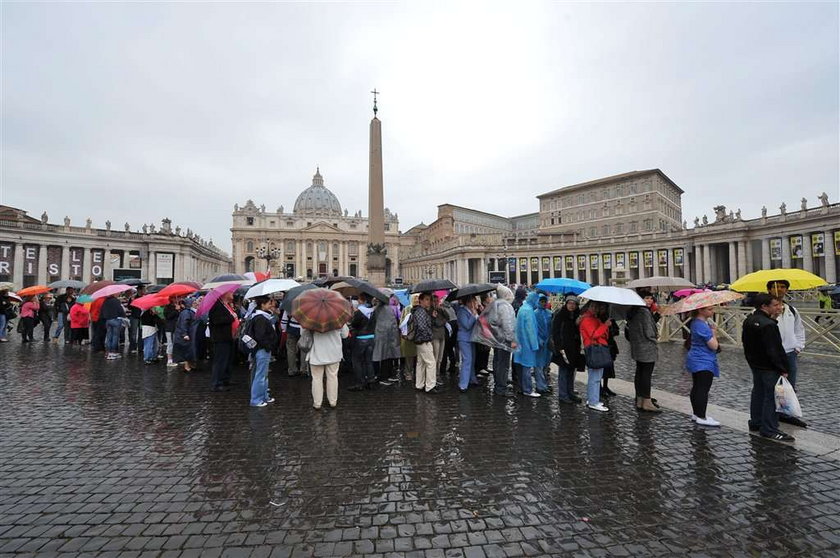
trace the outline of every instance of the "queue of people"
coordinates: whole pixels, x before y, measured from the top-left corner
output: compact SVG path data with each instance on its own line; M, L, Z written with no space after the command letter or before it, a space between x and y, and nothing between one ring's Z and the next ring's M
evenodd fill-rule
M18 307L0 290L0 341L7 342L7 323L18 316L22 343L33 343L35 326L42 325L44 339L80 345L89 343L109 360L121 359L125 343L149 365L160 362L172 369L182 365L185 372L197 371L204 360L211 360L211 391L229 391L235 363L247 361L251 370L250 406L263 407L276 401L269 389L270 364L277 361L289 376L310 377L314 409L338 405L338 374L345 369L352 378L348 391L362 391L409 381L424 394L440 393L447 373L457 377L457 389L464 394L487 378L496 397L540 397L553 393L549 372L551 362L557 366L557 398L563 404L584 403L574 386L576 372L587 370L586 407L595 412L609 412L609 379L614 377L620 331L607 303L592 300L582 307L576 295L567 294L553 310L544 293L499 285L494 292L447 301L435 293L414 294L405 308L394 295L386 303L363 293L353 300L353 313L346 325L331 332L312 332L279 306L283 296L261 296L249 301L235 299L232 291L220 296L204 316L196 315L202 295L172 296L166 303L143 310L129 303L144 295L142 286L128 296L111 295L90 304L80 303L72 287L54 298L51 293L23 299ZM789 284L782 279L768 283L766 292L752 297L756 311L744 322L742 342L753 376L749 427L764 436L785 442L793 438L778 429L779 420L806 428L801 418L776 414L773 394L780 377L786 377L795 388L797 377L797 359L805 344L804 325L796 309L784 301ZM716 358L720 348L714 318L714 305L692 309L687 322L685 368L691 375L692 420L701 426L716 427L721 424L707 413L710 388L721 372ZM641 412L654 414L663 412L651 392L658 351L657 321L660 317L653 293L638 291L646 306L633 307L627 314L624 332L634 364L635 407Z

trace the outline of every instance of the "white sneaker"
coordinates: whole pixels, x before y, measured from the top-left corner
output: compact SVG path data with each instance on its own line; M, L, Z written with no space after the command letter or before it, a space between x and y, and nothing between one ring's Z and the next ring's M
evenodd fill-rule
M699 419L698 418L696 415L692 414L691 416L691 420L694 422L695 422Z
M604 405L603 403L599 402L593 405L591 403L587 405L588 408L594 410L601 412L608 412L609 408Z
M533 392L523 394L529 397L531 397L538 398L542 395L534 391L531 391Z
M252 406L255 407L265 407L269 404L264 401Z
M275 401L276 400L272 397L270 397L264 401L267 403L274 403Z
M178 365L179 364L172 361L168 361L166 365L168 367L177 367Z
M695 422L699 425L714 427L720 427L720 422L716 420L711 417L707 416L706 418L697 418Z

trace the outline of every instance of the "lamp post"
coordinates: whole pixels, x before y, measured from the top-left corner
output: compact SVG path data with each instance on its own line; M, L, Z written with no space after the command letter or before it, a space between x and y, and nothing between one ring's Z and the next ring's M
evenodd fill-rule
M280 258L281 253L280 249L276 247L268 240L266 240L265 244L261 245L256 252L258 258L266 260L266 272L270 272L271 268L271 260L276 260Z

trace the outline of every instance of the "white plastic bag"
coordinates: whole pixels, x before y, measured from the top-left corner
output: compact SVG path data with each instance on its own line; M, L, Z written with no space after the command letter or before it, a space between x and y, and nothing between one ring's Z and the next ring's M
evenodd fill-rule
M784 414L793 417L802 417L802 411L796 394L790 382L783 376L781 376L774 389L776 412Z

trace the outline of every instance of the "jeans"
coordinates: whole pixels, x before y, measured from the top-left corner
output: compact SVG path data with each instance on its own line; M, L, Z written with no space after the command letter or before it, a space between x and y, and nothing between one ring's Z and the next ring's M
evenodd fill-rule
M531 376L533 371L536 382L536 390L539 392L543 392L547 390L547 384L544 369L541 367L532 367L520 366L521 373L520 382L521 389L523 393L531 393L534 389Z
M775 386L779 379L779 374L774 371L752 369L753 379L753 385L750 404L750 426L759 427L760 432L765 435L770 435L778 433L778 416L775 410L775 399L774 394Z
M588 368L587 395L589 405L597 405L600 401L600 395L601 381L603 374L603 368L592 369L594 368Z
M267 376L271 355L270 351L259 349L254 354L254 365L253 378L251 388L251 394L250 405L255 406L261 403L265 402L269 399L268 386L268 380Z
M459 374L459 389L466 390L470 384L477 384L477 379L474 368L475 348L473 344L469 341L458 340L461 360L461 364Z
M507 384L511 360L511 352L502 349L494 348L493 353L494 392L498 394L507 394Z
M635 391L636 397L640 397L648 400L651 396L652 373L656 362L642 362L636 361L636 370L634 379Z
M52 337L56 339L60 337L62 332L66 326L69 331L69 326L64 322L67 318L66 313L59 312L57 315L57 322L56 329Z
M787 378L790 383L792 387L796 388L796 383L798 367L798 355L795 350L787 353L788 369L788 376Z
M0 312L0 339L6 339L6 333L7 317L4 313Z
M565 401L570 401L574 392L575 372L574 368L564 363L558 365L558 399Z
M106 321L106 339L105 341L106 351L110 353L119 353L119 340L123 325L123 322L121 318L113 318Z
M692 388L690 394L690 399L694 415L699 418L706 419L706 414L708 399L708 395L713 382L714 376L711 371L697 371L692 374Z
M142 339L140 337L141 327L141 323L139 318L129 318L129 351L136 351L140 343L142 343Z
M233 352L233 341L222 341L220 342L214 342L213 349L212 377L211 379L212 387L217 388L223 386L230 381Z
M352 360L353 371L356 379L357 385L362 386L375 382L375 377L372 359L375 339L353 339Z
M143 354L145 362L150 362L154 360L157 355L157 334L154 334L147 337L143 338Z

